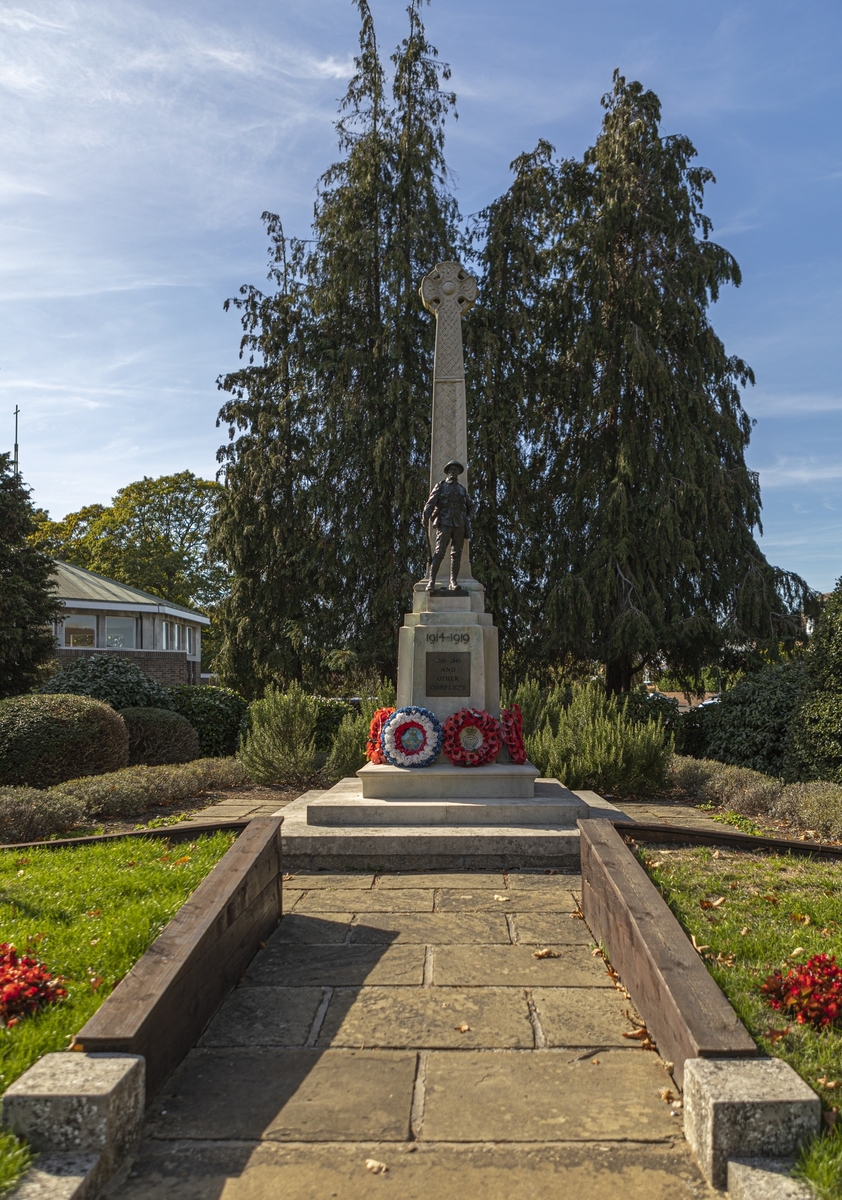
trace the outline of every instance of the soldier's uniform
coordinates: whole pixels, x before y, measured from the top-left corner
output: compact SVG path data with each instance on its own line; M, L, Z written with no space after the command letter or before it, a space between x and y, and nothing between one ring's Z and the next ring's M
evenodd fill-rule
M425 524L431 520L436 532L435 547L431 564L429 590L435 586L435 580L449 544L451 549L450 560L450 587L456 588L464 539L471 536L471 501L466 489L456 480L451 481L444 479L435 485L423 510L422 519Z

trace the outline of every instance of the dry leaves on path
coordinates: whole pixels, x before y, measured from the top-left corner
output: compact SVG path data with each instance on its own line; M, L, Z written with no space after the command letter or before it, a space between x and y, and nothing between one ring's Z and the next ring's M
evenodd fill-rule
M540 959L544 959L557 958L561 957L561 953L550 948L541 948L543 949L538 949L533 952L533 957Z
M365 1163L365 1168L372 1173L377 1174L381 1174L386 1173L389 1169L387 1165L381 1161L372 1158L368 1158Z

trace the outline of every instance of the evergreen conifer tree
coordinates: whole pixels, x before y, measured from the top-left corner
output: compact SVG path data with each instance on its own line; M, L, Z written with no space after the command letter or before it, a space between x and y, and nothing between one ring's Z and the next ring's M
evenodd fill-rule
M395 76L389 96L367 0L355 0L361 19L360 50L337 125L341 159L323 175L316 204L311 245L285 239L277 217L268 217L273 243L274 296L246 287L234 303L243 314L245 367L220 381L231 394L219 417L232 430L229 445L221 453L227 480L212 544L231 563L233 587L222 616L225 639L219 665L225 677L245 688L254 677L262 687L273 678L317 680L322 671L346 659L365 669L394 674L398 628L415 580L423 571L424 549L419 516L426 495L434 328L416 293L421 276L437 261L454 255L457 212L448 190L443 153L444 124L455 98L440 86L450 73L427 41L420 15L422 0L410 0L408 35L393 56Z
M0 528L3 532L0 541L0 697L21 694L30 690L39 681L40 669L55 655L55 640L50 623L60 614L62 607L52 594L51 581L54 571L52 560L28 542L34 527L33 509L27 490L12 469L9 454L0 454Z

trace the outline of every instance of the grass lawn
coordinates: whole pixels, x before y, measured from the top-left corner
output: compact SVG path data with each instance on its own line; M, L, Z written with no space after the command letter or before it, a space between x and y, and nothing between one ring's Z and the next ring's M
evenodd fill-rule
M785 1059L821 1097L832 1121L842 1098L842 1025L818 1032L769 1007L759 988L774 970L787 970L818 953L833 954L842 966L842 863L818 863L808 859L703 848L669 849L648 847L641 851L645 865L687 933L694 936L712 974L763 1052ZM823 1200L842 1200L842 1117L835 1131L820 1138L802 1156L800 1168Z
M9 1028L0 1027L0 1093L44 1053L66 1049L72 1037L100 1005L234 841L234 833L221 832L190 842L170 843L164 839L126 839L111 843L62 848L0 852L0 939L44 962L51 971L64 977L67 998ZM0 1133L0 1196L25 1166L19 1143Z

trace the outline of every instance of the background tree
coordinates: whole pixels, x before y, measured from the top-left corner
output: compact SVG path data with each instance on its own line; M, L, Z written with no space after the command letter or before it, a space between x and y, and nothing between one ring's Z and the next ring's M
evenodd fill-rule
M419 514L426 496L434 328L416 295L420 278L437 261L455 254L457 212L447 186L443 154L444 124L455 98L440 87L450 74L426 39L417 0L408 5L409 33L392 57L394 78L388 90L367 0L355 0L361 18L360 51L336 126L342 158L321 177L311 244L285 238L278 217L266 215L272 246L270 277L277 290L269 297L248 286L233 303L242 313L245 367L222 378L219 385L232 395L219 414L231 438L220 453L227 484L214 530L214 545L232 567L232 591L223 611L224 646L219 661L225 678L245 689L261 688L274 679L316 681L342 663L394 674L398 627L425 557Z
M42 510L30 540L39 549L59 559L99 573L167 599L204 610L218 604L225 587L225 571L208 555L207 542L209 525L221 488L216 482L199 479L190 470L154 479L146 477L119 490L110 506L90 505L54 523Z
M533 606L534 632L543 656L554 662L567 653L604 662L609 693L629 691L635 672L660 657L685 675L716 659L728 644L775 645L798 629L790 614L809 591L801 580L769 566L753 535L760 526L759 483L744 461L751 424L741 405L740 388L754 380L749 366L727 353L709 322L708 310L724 284L741 282L733 256L710 240L711 223L702 211L704 187L714 176L692 163L696 152L687 137L660 135L660 103L654 93L615 74L601 133L582 161L556 163L552 192L556 210L538 231L545 231L535 286L524 305L536 330L538 397L525 413L529 470L540 500L539 558L534 551L521 561L539 602ZM545 214L547 185L541 180L523 204L535 222Z
M33 546L28 539L33 527L33 508L26 488L12 470L9 454L0 454L0 528L4 532L0 542L0 697L22 694L38 683L44 668L55 655L55 640L51 626L52 621L59 616L62 607L52 595L53 564L50 557Z

